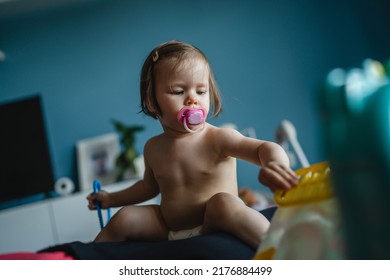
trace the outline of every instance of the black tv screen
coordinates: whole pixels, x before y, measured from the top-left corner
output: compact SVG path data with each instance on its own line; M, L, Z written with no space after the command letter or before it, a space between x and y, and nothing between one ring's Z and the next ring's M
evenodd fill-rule
M41 97L35 94L34 96L20 100L0 104L0 204L12 201L17 204L18 200L25 200L32 196L42 195L46 198L50 191L54 189L54 182L51 161L42 111Z

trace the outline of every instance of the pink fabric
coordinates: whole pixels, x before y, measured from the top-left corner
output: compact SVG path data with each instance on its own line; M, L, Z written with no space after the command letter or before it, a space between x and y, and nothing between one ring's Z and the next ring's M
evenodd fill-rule
M59 252L36 253L28 252L21 252L4 254L0 254L0 260L73 260L74 258L61 251L57 251Z

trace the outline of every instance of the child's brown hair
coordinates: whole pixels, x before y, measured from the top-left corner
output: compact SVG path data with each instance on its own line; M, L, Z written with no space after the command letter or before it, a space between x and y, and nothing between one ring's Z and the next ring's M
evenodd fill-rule
M204 53L196 47L190 44L178 41L169 41L158 46L150 52L143 65L141 73L140 87L141 103L141 111L147 115L157 119L162 113L156 99L155 90L155 70L156 66L160 61L168 59L174 61L172 72L181 65L183 61L192 58L201 57L206 63L209 69L210 76L209 77L209 84L210 102L213 112L213 117L217 116L222 110L222 105L220 93L212 70Z

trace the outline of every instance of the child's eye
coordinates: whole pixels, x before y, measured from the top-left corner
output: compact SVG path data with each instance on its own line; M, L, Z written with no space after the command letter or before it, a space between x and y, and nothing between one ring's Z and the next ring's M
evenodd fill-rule
M205 90L200 90L196 92L198 93L196 94L202 95L207 93L207 91Z
M176 91L172 91L171 94L176 95L183 95L184 93L184 91L183 90L180 90Z

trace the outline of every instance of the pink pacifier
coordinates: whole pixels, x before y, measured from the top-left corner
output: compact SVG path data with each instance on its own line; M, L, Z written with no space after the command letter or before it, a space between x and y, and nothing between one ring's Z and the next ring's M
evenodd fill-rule
M206 115L206 110L202 108L194 108L186 106L182 108L179 112L177 116L179 122L182 123L187 131L193 133L202 130L205 126L205 122L207 114ZM201 125L199 124L203 124L202 128L201 129L193 130L188 127L188 125Z

